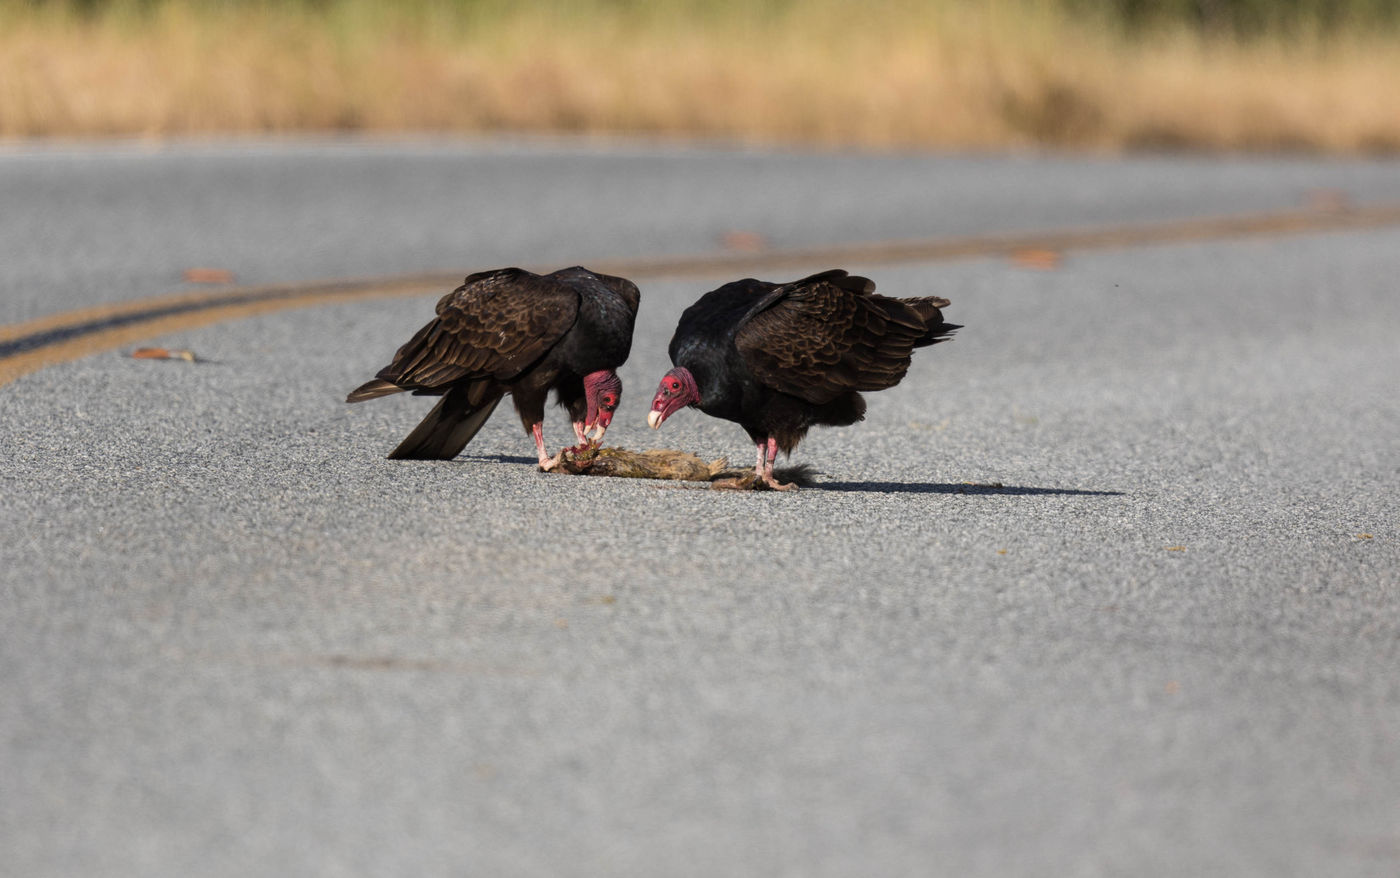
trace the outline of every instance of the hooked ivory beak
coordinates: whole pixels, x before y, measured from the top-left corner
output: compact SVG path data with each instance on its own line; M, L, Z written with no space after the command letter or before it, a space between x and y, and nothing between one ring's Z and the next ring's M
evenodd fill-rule
M595 443L601 443L607 428L607 426L599 422L593 428L585 430L585 438Z
M665 418L665 415L659 411L654 410L648 413L647 419L649 426L653 429L658 429L661 425Z

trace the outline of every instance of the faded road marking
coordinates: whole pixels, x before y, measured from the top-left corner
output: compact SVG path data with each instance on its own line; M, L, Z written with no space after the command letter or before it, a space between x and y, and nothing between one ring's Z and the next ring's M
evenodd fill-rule
M751 271L834 265L845 263L878 264L939 261L1005 256L1028 251L1056 252L1371 228L1400 225L1400 204L1352 208L1300 210L1078 229L867 243L588 263L596 270L638 278L721 276ZM429 294L454 288L468 272L456 272L214 290L90 307L0 327L0 386L49 365L65 362L156 336L275 311L366 299Z

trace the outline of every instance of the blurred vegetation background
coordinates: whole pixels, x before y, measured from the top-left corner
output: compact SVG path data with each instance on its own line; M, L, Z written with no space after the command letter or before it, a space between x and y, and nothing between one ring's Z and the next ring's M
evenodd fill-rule
M1249 149L1392 154L1400 151L1400 0L749 0L396 0L0 0L0 136L172 135L311 131L584 132L883 147L1142 149Z

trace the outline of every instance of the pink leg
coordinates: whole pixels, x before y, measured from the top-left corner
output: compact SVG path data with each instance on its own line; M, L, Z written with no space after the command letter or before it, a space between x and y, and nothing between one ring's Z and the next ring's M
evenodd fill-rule
M558 464L558 458L550 458L545 449L542 426L542 422L537 422L531 426L531 430L537 449L540 469L548 471Z
M777 445L776 438L770 436L766 443L766 455L762 455L764 446L760 446L760 453L764 458L761 476L766 484L774 490L786 491L791 490L796 490L797 486L793 484L783 484L778 482L773 474L774 463L777 452Z
M561 455L566 450L577 454L587 450L592 446L585 433L585 423L581 421L573 421L572 425L576 436L577 444L567 449L561 449Z
M755 467L755 475L762 478L764 469L766 446L766 442L761 441L756 444L757 456Z

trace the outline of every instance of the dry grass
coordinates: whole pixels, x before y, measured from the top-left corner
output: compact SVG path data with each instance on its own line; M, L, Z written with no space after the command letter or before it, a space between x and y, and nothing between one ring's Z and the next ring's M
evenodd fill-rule
M872 146L975 148L1044 144L1080 148L1282 148L1340 152L1396 152L1400 139L1400 39L1353 30L1331 35L1209 40L1180 28L1130 38L1102 21L1072 19L1050 0L968 4L956 0L723 4L695 16L682 3L620 6L593 0L557 0L551 5L479 4L466 12L428 1L401 7L362 0L331 0L319 13L299 5L192 6L181 1L85 18L65 9L0 2L0 136L197 134L318 130L615 132Z

